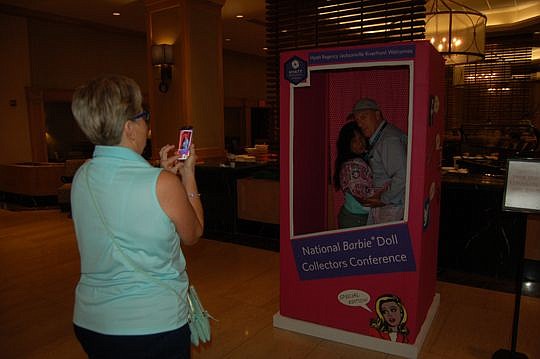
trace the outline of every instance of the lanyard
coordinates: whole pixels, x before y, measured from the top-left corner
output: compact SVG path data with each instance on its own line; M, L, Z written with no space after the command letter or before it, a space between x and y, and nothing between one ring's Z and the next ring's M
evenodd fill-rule
M388 123L389 122L385 121L378 132L377 133L373 139L373 141L370 141L370 148L373 148L377 142L380 138L382 134L383 130L384 130Z

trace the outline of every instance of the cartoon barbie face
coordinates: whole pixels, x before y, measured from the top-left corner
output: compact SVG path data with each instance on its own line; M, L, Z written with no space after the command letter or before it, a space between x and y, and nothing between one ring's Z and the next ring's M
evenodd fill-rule
M402 314L399 306L396 302L390 301L385 303L381 304L380 308L385 322L387 323L389 327L394 328L398 326L401 322L402 318Z
M400 342L408 343L408 337L409 331L406 325L407 321L407 312L399 297L391 294L381 295L377 300L375 308L376 309L377 317L370 320L370 335L384 339Z

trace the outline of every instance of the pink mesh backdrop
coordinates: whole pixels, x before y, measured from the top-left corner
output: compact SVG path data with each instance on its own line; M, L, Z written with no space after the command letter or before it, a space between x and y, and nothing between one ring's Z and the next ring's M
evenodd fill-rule
M409 68L401 66L389 66L389 67L354 69L341 72L333 72L329 74L328 107L329 163L332 175L334 171L334 164L336 156L336 143L339 132L357 100L364 97L370 97L378 103L384 116L388 121L407 133L408 124L407 122L409 106ZM343 196L341 192L334 193L333 213L336 219L343 202Z
M294 123L293 146L294 176L293 193L294 235L321 232L327 230L327 211L328 207L326 197L327 191L326 187L328 166L326 166L328 154L327 149L327 104L328 74L318 73L311 77L311 86L296 88L294 98Z

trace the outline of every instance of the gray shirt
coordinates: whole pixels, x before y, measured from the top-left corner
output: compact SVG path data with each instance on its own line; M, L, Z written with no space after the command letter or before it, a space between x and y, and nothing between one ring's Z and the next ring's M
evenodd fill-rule
M405 195L407 160L407 135L390 123L384 121L370 138L370 150L368 156L370 166L373 172L373 176L374 186L378 188L383 187L389 188L381 194L381 200L386 204L403 205Z

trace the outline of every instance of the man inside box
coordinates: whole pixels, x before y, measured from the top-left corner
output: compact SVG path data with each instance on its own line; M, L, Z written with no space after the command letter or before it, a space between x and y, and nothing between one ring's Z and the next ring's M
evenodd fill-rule
M367 224L376 224L403 220L407 166L407 135L386 120L383 116L379 106L373 99L363 98L356 102L353 108L352 113L357 124L361 129L364 135L369 138L368 162L373 172L373 181L375 188L375 195L362 201L362 205L371 208Z

